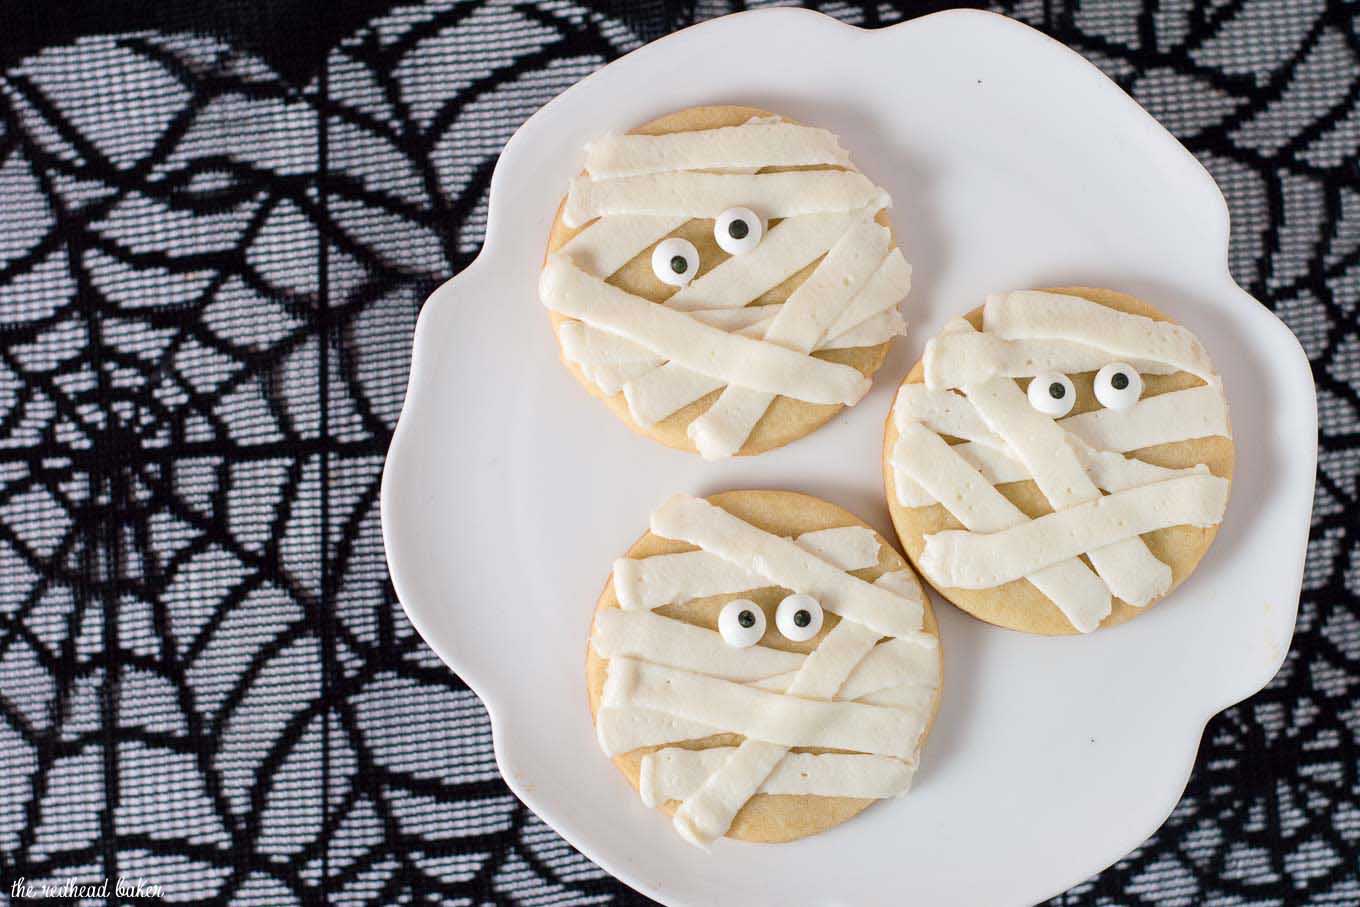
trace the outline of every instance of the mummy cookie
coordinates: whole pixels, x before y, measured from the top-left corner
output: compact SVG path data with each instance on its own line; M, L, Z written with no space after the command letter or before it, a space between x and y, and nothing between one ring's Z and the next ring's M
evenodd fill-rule
M910 288L910 267L895 245L887 218L888 194L856 170L835 135L748 107L705 107L679 111L626 134L605 135L586 147L586 170L574 179L552 227L539 295L550 313L563 360L575 377L632 428L660 442L714 459L760 453L805 436L863 397L893 338L906 327L897 307Z
M913 573L899 554L852 514L819 499L787 492L737 491L702 499L677 494L652 513L649 531L617 562L597 606L587 659L589 701L600 745L637 790L644 803L671 813L674 829L688 841L704 847L719 837L769 843L795 840L837 826L877 800L906 794L938 704L941 670L936 621Z
M1227 405L1220 379L1197 337L1136 298L1103 290L1082 288L1015 292L989 297L982 309L946 325L900 388L885 431L885 481L892 517L905 550L922 575L949 600L986 622L1045 635L1085 632L1129 619L1168 593L1191 573L1212 542L1227 504L1234 459Z

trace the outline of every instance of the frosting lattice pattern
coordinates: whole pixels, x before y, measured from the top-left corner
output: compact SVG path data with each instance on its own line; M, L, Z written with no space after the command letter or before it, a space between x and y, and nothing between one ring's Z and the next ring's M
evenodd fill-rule
M1228 409L1220 381L1199 341L1181 326L1105 307L1080 296L1025 290L987 298L980 331L958 318L925 345L923 382L902 385L892 412L898 435L890 455L894 493L900 506L915 507L941 503L962 528L927 534L918 565L938 588L991 589L1024 579L1051 601L1078 632L1092 632L1111 612L1113 597L1141 609L1170 590L1173 569L1152 554L1141 535L1178 526L1213 527L1221 521L1231 483L1198 461L1173 469L1136 456L1144 450L1208 438L1231 438ZM1022 480L1034 481L1053 512L1031 519L993 486ZM1078 392L1068 375L1095 371L1092 389L1098 408L1072 416ZM1145 374L1182 380L1140 398ZM964 443L948 445L941 436L956 436ZM1028 378L1027 392L1020 389L1016 378Z
M684 838L702 847L724 835L748 800L761 793L875 799L906 794L939 687L939 650L935 637L924 632L921 589L909 570L881 572L871 582L849 571L878 568L880 546L872 531L860 526L821 530L788 539L772 535L703 500L677 495L652 514L653 534L699 546L697 550L617 561L611 582L620 607L598 611L591 649L608 663L596 718L600 747L611 757L652 746L642 757L640 791L646 805L677 801L673 825ZM778 607L804 608L800 623L780 622L779 635L816 645L806 655L760 644L767 620L757 603L737 597L724 604L716 629L657 613L653 609L718 595L730 595L773 586L794 591ZM697 749L667 746L722 734L740 735L738 746ZM835 624L818 639L822 609L839 616ZM831 748L839 752L817 755L797 747Z
M573 180L561 214L565 226L583 229L549 257L539 283L543 304L565 319L557 329L563 352L606 397L623 393L632 421L647 428L716 391L722 391L686 428L688 439L706 459L719 459L739 452L778 394L811 404L853 405L868 391L869 379L849 365L813 357L815 351L879 345L899 334L905 325L896 307L909 288L910 268L876 215L890 204L886 193L850 167L849 156L829 132L761 116L738 125L657 135L607 135L587 146L585 173ZM607 282L616 271L649 249L656 278L678 289L658 303ZM690 241L669 235L692 220L713 220L718 244L732 253L708 267ZM811 266L812 270L782 302L762 304L762 297ZM737 221L738 233L716 233Z

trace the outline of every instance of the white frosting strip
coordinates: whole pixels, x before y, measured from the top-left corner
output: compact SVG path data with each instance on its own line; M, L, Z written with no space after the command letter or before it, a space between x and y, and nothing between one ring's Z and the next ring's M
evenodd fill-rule
M662 360L646 349L625 339L597 330L577 321L566 321L559 326L558 335L565 358L574 363L582 370L590 381L608 395L618 393L626 382L646 374L659 366Z
M819 344L818 349L843 349L878 346L906 333L907 322L895 308L873 316L854 327Z
M1094 449L1122 452L1133 451L1156 445L1217 436L1231 438L1226 400L1220 388L1205 385L1145 398L1126 411L1099 409L1061 420L1062 427Z
M884 572L874 581L874 585L884 588L904 598L911 600L919 600L922 595L920 584L910 569ZM934 638L921 634L932 642L923 643L931 648L937 647L937 642Z
M724 732L719 728L684 719L659 711L627 707L601 707L596 716L596 731L598 742L606 755L613 757L647 746L653 746L706 738Z
M824 636L816 649L807 656L790 683L788 695L807 699L832 700L854 670L875 647L880 635L876 630L850 620L842 620Z
M852 702L827 702L778 694L723 680L625 658L610 659L601 705L605 708L634 707L663 712L685 720L785 746L821 747L904 757L913 751L921 729L919 718L898 710Z
M697 791L676 810L672 823L680 837L705 850L713 840L725 834L736 814L750 799L787 754L789 748L747 738L716 772L707 778Z
M693 218L717 218L725 209L744 206L769 219L829 212L850 211L871 206L876 210L890 205L889 195L857 171L811 170L748 175L686 172L647 175L595 181L584 175L573 178L562 216L565 224L575 228L597 217L630 214L672 215Z
M587 377L604 393L611 396L620 392L628 382L655 369L645 363L635 362L633 363L623 363L612 366L600 366L592 368L586 371Z
M1005 451L1005 442L990 430L965 397L951 390L933 390L920 383L907 383L900 387L893 410L893 417L900 432L911 423L922 423L936 433L962 438Z
M685 223L689 219L682 216L639 215L624 215L603 219L591 225L568 241L559 251L574 261L576 265L589 274L605 280L639 254Z
M545 306L638 343L660 356L699 373L722 379L726 383L780 394L809 402L853 404L868 390L870 381L853 368L820 360L771 344L724 332L704 324L687 315L630 294L588 275L561 256L552 256L540 277L540 294Z
M935 641L933 637L923 636L919 639L889 639L880 642L855 666L837 692L836 698L907 710L924 721L928 720L939 678L939 652L937 644L923 645L921 640ZM597 719L598 733L606 752L613 755L644 747L704 738L723 731L709 725L686 721L654 711L631 708L601 709ZM906 570L882 575L877 583L906 593L918 589L915 577ZM778 693L786 693L797 673L796 669L752 682L751 686Z
M723 733L722 729L682 719L660 712L636 708L614 707L600 710L597 716L597 736L606 755L614 756L648 746L665 745L700 739ZM905 683L876 690L856 698L859 702L904 710L927 720L933 705L935 693L933 689L912 683ZM779 693L785 692L792 673L781 676L782 682L772 678L752 683L753 687Z
M703 550L635 559L627 558L616 560L613 575L615 592L624 610L649 609L713 595L741 592L771 585L765 577L712 553ZM799 547L843 570L854 570L875 566L878 561L879 543L871 530L857 525L810 532L798 537L795 542Z
M926 647L908 639L887 639L875 646L854 669L837 692L837 698L856 700L885 689L903 684L920 686L929 690L935 690L939 684L939 647Z
M1052 418L1036 411L1030 404L1026 394L1007 376L964 388L967 397L989 428L1006 442L1009 450L1026 466L1054 510L1064 510L1101 497L1101 492L1087 474L1084 464L1069 444L1067 432ZM1144 605L1169 590L1172 577L1170 568L1155 558L1140 538L1134 536L1087 552L1093 567L1115 596L1133 605Z
M806 753L787 753L760 785L757 792L763 794L877 799L900 796L909 790L915 766L900 759L876 755L832 753L817 755ZM710 776L722 769L727 759L738 750L733 747L714 747L703 750L668 748L643 757L641 768L641 793L644 804L653 807L671 800L685 800L694 795Z
M824 337L834 338L843 334L879 314L895 310L898 303L905 298L910 289L912 271L900 249L894 247L881 262L879 266L849 304L823 333Z
M722 729L645 709L616 707L601 710L597 717L597 734L606 753L612 756L642 748L699 739L722 733ZM861 663L846 682L837 698L904 710L927 721L934 701L935 689L914 680L875 688L861 695L849 696L849 691L876 685L884 677L861 674L868 669ZM777 693L786 692L795 672L790 672L750 683L752 687ZM905 649L933 655L939 651L900 639ZM929 665L932 678L938 679L938 663L933 661ZM864 661L869 662L888 642L879 644ZM877 676L882 673L877 667L871 672Z
M984 307L984 331L1009 340L1030 339L1071 341L1105 350L1110 355L1107 361L1126 360L1163 363L1195 375L1212 385L1220 384L1207 353L1197 338L1179 325L1121 312L1079 297L1039 291L1019 291L988 297Z
M837 692L835 698L854 701L871 701L876 694L902 687L918 688L929 694L939 686L939 646L925 646L913 639L887 639L875 646L853 670ZM752 681L750 685L775 692L788 692L796 671L791 671Z
M941 502L951 514L968 529L979 532L996 532L1026 520L1025 515L989 484L936 433L920 423L908 422L899 426L899 437L893 449L894 484L899 484L904 477L921 485L933 497Z
M848 214L814 215L781 221L754 252L742 257L731 268L717 267L698 281L678 293L666 304L686 309L696 299L742 300L754 298L792 275L827 249L852 221L872 217L869 211ZM642 251L685 222L685 218L627 215L597 220L573 239L562 249L584 272L605 279ZM558 329L565 353L606 396L618 393L628 381L644 377L664 361L645 346L571 321ZM905 294L905 287L890 301L886 293L898 290L904 269L908 285L910 269L896 249L891 258L859 296L852 305L863 317L838 319L829 349L877 345L905 332L905 323L897 313L883 312ZM647 426L722 385L714 379L678 368L652 381L678 392L672 400L645 393L634 418ZM757 339L762 338L782 306L695 309L693 316L709 325ZM659 415L652 410L674 407ZM650 400L657 406L643 411Z
M751 306L727 309L700 309L690 311L691 317L710 325L731 332L741 332L748 336L763 338L767 327L782 308L782 303L762 306Z
M1151 446L1216 436L1230 437L1226 400L1220 390L1206 385L1144 398L1127 411L1100 409L1059 420L1058 424L1067 432L1068 441L1098 487L1110 492L1203 471L1199 466L1191 470L1171 470L1119 455ZM976 468L994 485L1032 478L1028 469L1007 449L1004 441L990 430L965 397L948 390L930 390L922 384L903 385L893 414L900 430L904 424L918 420L937 433L972 439L951 449ZM916 507L934 504L937 500L908 477L899 475L895 480L898 499L903 506Z
M877 537L871 529L863 526L847 526L813 531L802 534L794 540L797 545L817 557L843 570L849 571L877 566L880 547Z
M724 386L723 381L699 374L674 363L669 364L629 381L623 388L633 418L641 425L649 426L709 393ZM890 310L870 318L854 328L819 345L819 349L839 349L874 346L885 342L905 332L906 322L896 310ZM739 331L745 336L762 336L773 314ZM711 323L710 316L722 310L703 310L692 313L694 317ZM775 305L750 309L735 309L734 313L780 308Z
M946 332L927 342L923 358L925 385L933 389L955 388L980 383L996 377L1029 377L1048 370L1070 375L1097 370L1111 361L1111 354L1103 349L1070 341L1025 339L1009 341L997 336L983 333ZM1179 370L1174 366L1154 362L1132 361L1131 365L1144 374L1169 374Z
M919 562L924 572L940 585L974 589L991 588L1092 550L1097 550L1126 538L1178 525L1211 526L1220 522L1227 500L1230 482L1210 475L1195 475L1123 491L993 533L947 531L926 536L926 546Z
M596 655L608 659L622 656L639 658L649 662L739 682L747 682L798 670L806 659L803 655L758 645L742 649L730 645L714 630L644 611L628 612L608 607L598 614L591 642Z
M743 255L728 258L670 297L665 305L682 310L732 308L743 307L794 275L829 250L853 223L872 219L877 210L863 210L788 218L775 225L755 249Z
M629 381L643 377L663 364L664 360L649 349L624 338L596 329L577 321L564 321L558 331L564 354L569 361L576 363L593 383L609 396L615 394ZM730 333L735 332L754 339L762 339L780 305L723 310L698 310L690 314L696 319ZM887 330L888 326L866 323L847 333L847 339L856 340L860 336L877 336Z
M893 239L887 228L871 220L862 220L846 230L819 264L782 306L766 333L766 340L803 352L811 352L826 333L884 263Z
M869 693L854 700L860 702L905 710L917 715L929 716L935 699L935 691L929 688L912 684L901 684Z
M891 245L891 231L873 221L861 221L850 227L840 238L813 272L791 295L774 319L766 335L766 340L805 352L811 352L835 322L867 285L869 280L884 264Z
M781 122L765 123L758 121L744 125L658 135L611 134L587 144L585 168L593 179L603 179L682 170L723 170L753 168L827 165L850 167L849 156L834 134L822 129Z
M651 426L685 406L724 386L726 382L721 379L699 374L675 362L669 362L663 366L625 384L623 390L632 417L642 426Z
M768 341L804 353L811 353L825 333L882 264L891 244L890 231L873 221L861 221L844 233L813 272L793 293L775 317L764 338ZM713 406L689 424L687 432L702 456L708 459L720 459L734 454L742 445L773 399L773 394L742 387L728 387Z
M865 319L846 331L834 335L828 334L828 339L817 344L817 349L843 349L857 347L876 346L904 333L907 322L896 309L891 307ZM763 306L747 307L736 309L709 309L691 311L691 316L705 323L754 338L763 338L774 318L782 308L782 303Z
M840 349L879 345L905 332L906 323L894 307L909 288L910 267L895 248L846 310L824 334L826 338L815 345L819 349ZM722 382L671 363L667 367L636 377L623 387L634 420L645 426L652 425L686 405L723 386ZM751 278L759 268L751 268L750 260L770 248L781 230L798 225L800 230L811 222L828 216L789 219L779 224L754 252L740 258L740 267L726 272L721 265L667 302L671 306L700 298L685 295L706 280L729 273L732 279L723 286L709 285L702 297L711 300L753 298L792 274L827 248L835 237L818 237L801 253L792 257L797 266L783 265L771 268L771 273L785 275L772 282L770 277ZM737 331L749 337L764 337L774 317L782 310L782 304L759 307L693 310L693 317L728 331ZM837 215L847 226L854 218Z
M786 755L788 747L758 739L746 739L728 760L675 812L674 825L683 837L701 846L726 833L734 817ZM794 676L789 688L790 696L807 697L804 701L830 700L854 668L873 648L879 634L864 626L843 619L830 631Z
M687 541L768 578L771 582L815 597L826 610L870 627L884 636L907 636L919 633L923 612L920 600L909 599L846 573L820 559L811 556L795 544L742 521L708 502L684 495L675 495L651 515L651 530L660 536Z
M694 443L697 450L704 459L712 461L730 457L738 451L768 408L776 395L741 387L728 386L710 408L687 425L687 435Z
M1083 463L1088 475L1097 487L1106 491L1116 491L1187 475L1207 473L1208 469L1201 464L1187 469L1170 469L1110 451L1095 451L1074 435L1067 433L1068 443ZM950 448L980 472L991 485L1029 480L1031 476L1028 469L1006 452L980 444L966 442ZM905 507L921 507L937 503L933 496L907 476L901 476L895 483L898 500Z
M1096 451L1074 434L1068 433L1067 438L1070 446L1081 460L1092 481L1101 489L1112 492L1195 474L1208 474L1208 467L1202 464L1183 469L1174 469L1163 467L1110 451Z
M1099 409L1061 419L1058 424L1094 449L1124 453L1156 445L1216 436L1231 437L1226 400L1220 389L1205 385L1143 398L1127 411ZM923 384L903 384L893 411L899 429L908 422L922 422L937 433L950 435L1005 451L1005 442L990 430L964 396L948 390L931 390Z
M1014 527L1029 525L1028 518L988 482L935 432L916 422L899 423L900 436L892 455L895 485L902 485L904 476L918 483L968 529L978 533L995 533ZM1091 632L1111 612L1110 594L1103 582L1079 559L1073 557L1038 571L1026 578L1058 607L1079 632Z
M651 426L683 407L724 386L726 382L690 370L677 363L668 364L635 377L622 386L633 420L644 426ZM772 306L698 310L691 312L691 317L725 331L739 333L744 336L760 340L780 306Z
M768 585L764 577L705 551L694 551L639 559L627 558L616 560L613 569L614 589L624 610L651 609L671 603L681 603L706 596L746 591Z
M616 335L593 328L579 321L563 321L557 331L565 351L571 360L591 367L638 363L660 363L659 358L648 349Z

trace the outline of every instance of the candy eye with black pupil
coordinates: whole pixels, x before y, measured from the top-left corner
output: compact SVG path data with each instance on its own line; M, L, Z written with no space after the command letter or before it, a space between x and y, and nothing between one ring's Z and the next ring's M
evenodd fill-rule
M732 255L739 255L750 251L758 246L763 236L764 225L762 220L750 209L738 207L725 210L714 222L714 237L721 249Z
M766 627L766 620L763 610L752 601L745 599L737 599L725 604L719 615L718 624L719 632L727 644L739 648L746 648L754 645L763 637Z
M1098 371L1094 383L1094 392L1098 401L1107 408L1115 410L1125 410L1133 406L1140 399L1143 389L1143 382L1140 373L1127 363L1110 363Z
M1055 418L1059 418L1070 413L1076 402L1075 387L1067 376L1054 372L1045 372L1035 376L1030 383L1027 393L1031 405L1036 411Z
M653 250L651 261L653 272L658 279L671 286L682 287L690 283L697 272L700 262L698 251L692 243L682 238L675 237L661 241Z
M782 600L776 611L776 625L782 635L793 641L802 642L810 640L820 632L823 622L823 611L816 598L803 594L793 594Z

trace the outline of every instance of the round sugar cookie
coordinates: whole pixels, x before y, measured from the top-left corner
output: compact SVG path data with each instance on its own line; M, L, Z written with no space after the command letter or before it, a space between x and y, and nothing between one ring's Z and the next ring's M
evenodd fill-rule
M885 491L899 539L914 566L940 594L975 617L999 626L1044 635L1074 634L1126 622L1169 593L1193 572L1215 537L1230 490L1235 455L1225 396L1205 350L1194 336L1143 300L1109 290L1077 287L1001 294L944 328L903 382L884 430ZM1047 487L1041 489L1032 464L1043 472Z
M711 458L762 453L808 435L862 396L904 323L896 307L910 289L910 269L892 237L887 193L855 170L836 136L759 109L734 105L689 108L648 122L625 136L605 135L587 147L587 169L574 180L551 226L540 289L565 365L581 384L635 431L664 444ZM620 326L618 318L636 319L638 300L664 305L673 312L697 312L698 332L677 329L675 323L649 324L646 338ZM626 142L669 136L688 145L636 148ZM710 355L719 341L725 347L716 362ZM670 263L686 270L676 277ZM780 316L791 297L796 304Z
M918 581L893 546L850 512L815 497L784 491L732 491L701 499L676 494L652 514L654 528L700 541L706 548L648 531L619 560L597 603L586 662L588 697L600 744L647 804L664 809L681 835L702 846L719 836L775 844L813 835L846 821L879 799L905 793L938 708L942 677L937 623ZM724 762L728 756L772 759L760 787L733 815L713 809L701 786L716 773L740 768ZM768 742L737 750L745 738L734 730L793 735L804 743L789 750ZM835 703L807 702L783 695L792 683L806 700L837 698ZM754 575L750 566L761 557L763 574ZM831 608L856 615L853 620L840 618ZM812 600L792 593L815 590Z

